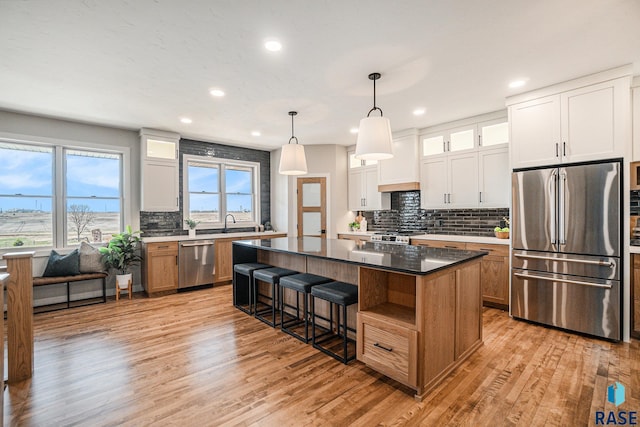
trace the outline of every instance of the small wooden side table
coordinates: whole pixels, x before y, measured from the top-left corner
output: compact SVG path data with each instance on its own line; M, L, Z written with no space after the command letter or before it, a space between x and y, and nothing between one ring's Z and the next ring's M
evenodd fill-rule
M127 288L126 288L128 292L128 296L131 301L132 297L132 280L130 279L129 278L128 283ZM116 281L116 300L117 302L120 298L120 295L121 291L126 290L123 288L121 289Z

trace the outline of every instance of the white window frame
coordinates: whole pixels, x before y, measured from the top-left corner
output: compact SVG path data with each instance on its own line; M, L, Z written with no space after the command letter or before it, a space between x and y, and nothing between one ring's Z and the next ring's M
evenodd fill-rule
M53 138L34 136L27 136L8 133L0 133L0 141L20 145L42 146L52 148L54 157L52 174L53 174L52 227L52 246L42 246L32 247L22 246L19 250L34 249L36 256L48 255L51 249L62 250L75 249L76 245L70 247L66 246L67 236L65 207L66 199L65 189L64 150L97 151L113 154L121 155L120 174L120 187L121 209L120 216L121 228L125 229L125 224L131 224L134 218L131 212L131 204L129 191L131 179L130 166L131 160L129 147L125 147L65 140ZM16 251L16 248L0 248L0 254Z
M216 165L219 167L220 203L220 221L205 222L197 224L196 229L207 229L220 228L224 227L224 219L227 214L225 183L226 176L225 171L226 167L236 167L252 169L253 173L252 183L254 191L253 205L252 209L254 213L254 220L246 222L236 222L235 224L231 221L227 222L227 228L242 228L253 227L259 224L261 216L260 208L260 204L261 195L259 182L260 172L260 163L214 157L210 157L184 154L183 157L183 163L182 167L183 175L183 229L187 230L188 228L184 221L189 218L188 215L190 211L189 203L190 201L188 183L188 166L190 162Z

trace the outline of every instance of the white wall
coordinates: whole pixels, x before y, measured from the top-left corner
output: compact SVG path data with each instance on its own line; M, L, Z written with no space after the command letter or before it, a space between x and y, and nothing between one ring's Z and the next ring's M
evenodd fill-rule
M347 225L350 221L350 213L347 208L347 158L346 147L338 145L305 145L305 152L307 160L308 174L302 177L327 177L327 198L328 212L327 237L336 238L338 232L347 231ZM278 230L287 230L290 236L297 236L296 225L297 218L296 197L296 178L278 174L279 161L281 149L271 152L272 189L271 198L271 217Z

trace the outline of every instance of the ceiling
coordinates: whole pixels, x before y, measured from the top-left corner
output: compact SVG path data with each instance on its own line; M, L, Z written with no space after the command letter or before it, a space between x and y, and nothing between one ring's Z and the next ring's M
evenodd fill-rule
M131 129L146 127L178 132L185 137L272 150L287 142L291 134L290 110L297 110L295 133L301 144L355 144L355 135L350 133L373 105L373 84L366 76L373 71L383 74L377 85L377 104L391 121L392 131L425 127L504 108L504 97L626 64L633 64L634 74L640 74L640 2L636 0L439 0L386 1L382 0L241 0L83 0L0 1L0 109ZM267 38L278 38L284 47L278 53L269 52L263 47ZM528 79L526 86L511 90L507 83L518 78ZM222 88L227 95L218 99L209 95L210 88ZM421 117L411 114L418 106L427 110ZM188 125L180 122L181 116L194 120Z

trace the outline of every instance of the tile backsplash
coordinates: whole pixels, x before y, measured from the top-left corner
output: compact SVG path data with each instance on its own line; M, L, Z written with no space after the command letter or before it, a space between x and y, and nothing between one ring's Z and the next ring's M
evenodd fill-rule
M372 231L394 230L403 231L419 231L428 234L439 234L485 236L494 236L493 229L501 224L503 217L509 218L509 208L483 209L420 209L420 191L409 191L407 192L396 192L391 194L391 209L378 211L362 212L368 223L368 229Z

